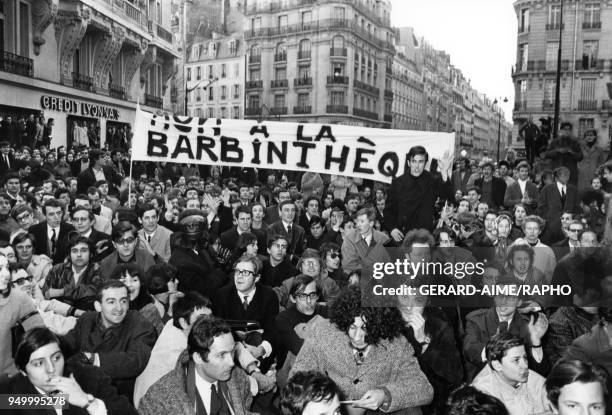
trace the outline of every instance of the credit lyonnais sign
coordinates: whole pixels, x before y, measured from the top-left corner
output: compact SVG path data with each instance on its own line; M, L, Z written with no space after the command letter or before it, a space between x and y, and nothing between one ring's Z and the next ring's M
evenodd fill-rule
M56 97L43 95L41 98L41 107L46 110L70 113L71 114L77 114L88 117L99 118L104 118L112 120L119 120L119 111L114 108L106 106L81 102L76 100Z
M411 147L419 145L427 149L430 161L436 158L442 175L446 179L452 168L455 137L453 133L445 133L382 129L329 124L281 122L226 119L210 119L179 116L158 116L137 108L132 143L132 159L146 161L201 164L315 172L364 178L388 183L404 173L407 153Z

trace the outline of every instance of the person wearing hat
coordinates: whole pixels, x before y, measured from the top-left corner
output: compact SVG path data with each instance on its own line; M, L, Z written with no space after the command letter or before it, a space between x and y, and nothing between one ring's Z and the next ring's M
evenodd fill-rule
M570 176L569 183L576 186L578 182L578 162L583 159L583 154L579 143L572 137L572 124L569 122L563 122L561 125L558 138L551 141L547 150L543 156L551 162L550 168L554 170L559 167L565 167L569 169Z
M208 223L203 211L195 209L185 209L179 215L178 222L181 232L175 233L175 239L171 256L168 262L177 268L179 283L178 290L182 292L195 291L210 298L214 298L218 289L224 285L228 277L216 266L208 244Z

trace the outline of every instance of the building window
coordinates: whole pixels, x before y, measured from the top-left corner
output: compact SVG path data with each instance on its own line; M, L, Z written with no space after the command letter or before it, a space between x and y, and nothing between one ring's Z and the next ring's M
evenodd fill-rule
M561 9L560 5L549 5L547 29L551 30L555 30L560 28L561 22Z
M600 28L601 24L600 20L601 10L600 4L596 3L585 4L584 18L583 25L584 28Z
M250 69L249 74L249 80L252 81L257 81L261 80L261 72L259 68L254 68L256 69Z
M259 31L261 27L261 17L251 18L251 29L255 32Z
M331 105L345 105L345 96L344 91L331 91Z
M300 41L299 46L299 52L298 58L301 59L309 59L311 56L311 43L309 39L304 39Z
M208 77L209 79L213 79L214 77L214 70L213 65L208 65Z
M274 97L274 107L277 108L281 108L285 107L285 95L283 94L276 94Z
M275 57L275 62L285 62L287 59L286 44L281 42L277 44L276 48Z
M583 43L582 66L582 69L588 69L597 67L598 47L598 40L585 40Z
M221 99L224 100L227 98L226 91L227 91L227 87L224 85L222 86L221 87Z
M520 72L527 71L528 53L528 44L521 44L523 45L519 45L518 52L518 69Z
M546 71L552 71L556 70L558 58L558 54L559 44L558 42L547 42L546 51Z
M208 118L214 118L214 107L208 107Z
M334 7L334 19L344 21L345 17L345 8L343 7Z
M226 73L226 66L228 66L224 63L222 64L221 65L221 78L225 78L227 74Z
M275 69L275 80L283 80L287 79L286 67L278 67L276 68Z
M529 30L529 10L530 9L526 8L525 9L521 9L520 13L519 32L521 33L528 32Z
M239 78L240 76L240 65L239 63L235 63L234 66L234 76L235 78Z
M202 68L203 67L199 66L197 68L197 75L196 79L199 80L201 79L201 76Z
M240 117L240 107L238 106L233 106L232 109L232 118L235 119L239 119Z
M235 40L233 40L229 42L229 44L230 54L235 55L237 52L237 41Z
M279 32L281 32L287 29L288 23L288 16L286 15L280 15L279 17L278 15L277 21Z
M299 79L310 78L311 76L311 66L309 65L302 65L298 67L298 77Z
M310 102L309 93L299 93L297 97L297 106L300 107L304 107L309 106Z
M302 12L302 28L306 30L307 30L311 27L312 21L312 12L310 11L304 11L306 12Z
M196 96L196 100L197 102L201 101L201 90L200 88L196 88L195 92Z
M227 114L227 110L226 107L221 107L220 111L221 113L221 117L219 118L226 118Z
M214 99L214 88L212 87L208 87L208 100L211 101Z
M191 81L191 68L187 68L187 81Z
M556 81L553 79L546 79L544 86L544 91L543 110L548 110L552 109L554 105L555 95L555 89Z
M240 94L240 86L239 84L235 84L234 86L233 84L233 98L235 99L239 98Z
M260 108L260 99L259 95L249 95L248 100L249 104L249 108L258 109Z

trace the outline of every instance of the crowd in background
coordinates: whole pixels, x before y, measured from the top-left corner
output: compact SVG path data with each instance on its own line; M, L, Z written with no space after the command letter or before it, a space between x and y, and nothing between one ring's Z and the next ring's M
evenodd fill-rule
M410 149L405 173L389 185L337 175L184 164L130 162L128 130L109 128L112 148L96 148L97 140L76 140L67 148L51 148L43 121L4 118L0 131L0 342L0 374L0 393L69 393L70 407L93 414L111 413L240 415L252 412L289 415L307 413L308 400L332 405L316 412L335 414L340 406L351 415L373 412L425 413L568 414L567 395L601 415L610 409L607 372L612 370L612 250L609 206L612 189L612 164L592 130L576 140L570 123L563 123L559 136L520 161L512 150L499 162L460 157L449 172L442 172L423 146ZM469 284L493 287L571 285L572 295L528 295L500 294L470 299L460 295L403 295L386 297L384 304L373 304L361 294L372 290L372 264L397 260L396 255L414 262L483 264L482 276L458 279L451 273L428 270L401 282L419 288L432 282L447 287ZM594 390L573 392L563 387L573 384L571 372ZM321 388L323 395L308 395L309 388ZM479 412L471 407L480 405L491 412Z

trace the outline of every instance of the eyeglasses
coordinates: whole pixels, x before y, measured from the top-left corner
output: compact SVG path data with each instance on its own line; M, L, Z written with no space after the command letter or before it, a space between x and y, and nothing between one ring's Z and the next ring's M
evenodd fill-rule
M136 238L134 237L126 237L128 238L119 239L115 241L117 244L122 245L131 244L135 242Z
M19 286L23 286L26 282L31 283L33 280L33 276L30 275L30 276L20 278L16 280L11 283L13 287Z
M88 216L86 217L75 217L73 218L73 222L79 223L83 222L83 223L88 221L90 220Z
M319 297L319 295L315 292L307 294L306 293L302 293L296 294L296 298L299 300L304 301L308 300L313 301L317 300Z
M568 231L574 233L578 233L582 231L582 229L577 229L573 228L575 229L570 228Z
M236 275L249 277L250 276L255 276L255 274L253 271L244 269L235 269L234 271Z
M337 252L332 252L334 251L330 252L329 251L329 255L331 259L336 259L342 256L341 255L341 254Z

